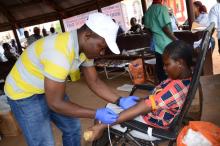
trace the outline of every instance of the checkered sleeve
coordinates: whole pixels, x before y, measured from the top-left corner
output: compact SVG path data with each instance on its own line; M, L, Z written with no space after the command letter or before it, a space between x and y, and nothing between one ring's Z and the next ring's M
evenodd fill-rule
M171 108L177 110L181 107L182 107L182 105L185 100L185 93L186 87L182 82L178 80L173 80L175 81L170 82L165 88L158 93L159 94L154 95L153 99L150 98L150 95L148 100L147 98L146 100L146 104L156 110L163 109L169 109Z
M190 82L190 80L180 81L182 80L173 80L169 82L165 82L165 83L161 85L162 89L158 94L154 94L154 96L149 96L149 98L145 100L147 106L152 107L152 111L148 113L148 114L144 116L144 120L145 120L147 124L157 127L166 128L168 127L175 117L175 116L179 114L185 101L187 94Z

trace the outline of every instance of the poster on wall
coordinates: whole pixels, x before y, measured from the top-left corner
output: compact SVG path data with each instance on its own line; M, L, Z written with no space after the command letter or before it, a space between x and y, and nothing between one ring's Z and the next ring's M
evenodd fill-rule
M98 10L94 10L94 11L87 12L79 15L68 18L63 20L64 24L65 30L68 31L74 30L79 28L84 24L87 19L89 15L89 14L98 12Z
M183 24L186 20L187 19L187 15L186 2L185 4L184 0L164 0L164 5L168 6L167 7L172 9L175 17L177 18L179 24Z
M137 19L137 23L139 24L143 23L141 22L142 20L143 13L142 9L141 0L125 0L121 2L121 5L124 19L125 23L126 30L129 30L131 26L130 25L130 20L133 16L134 17Z
M125 25L122 11L121 4L120 2L103 8L101 10L103 11L101 12L113 18L114 20L115 18L116 23L117 23L121 26L124 31L125 29Z

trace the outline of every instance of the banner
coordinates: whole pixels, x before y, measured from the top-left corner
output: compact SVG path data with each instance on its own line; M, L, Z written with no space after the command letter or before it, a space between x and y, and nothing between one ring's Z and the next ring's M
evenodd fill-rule
M68 18L63 20L64 24L65 30L68 31L74 30L79 28L84 24L87 19L89 15L89 14L98 12L98 10L94 10L94 11L87 12L79 15Z
M122 11L121 4L120 2L103 8L101 10L103 11L101 12L113 18L114 20L115 18L116 23L117 23L121 26L124 31L125 29L125 25Z

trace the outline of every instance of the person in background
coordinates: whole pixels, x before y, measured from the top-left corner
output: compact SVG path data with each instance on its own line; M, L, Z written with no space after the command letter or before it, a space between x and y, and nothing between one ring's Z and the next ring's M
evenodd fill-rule
M51 35L56 34L58 33L56 32L54 27L51 27L50 30Z
M4 54L7 59L9 62L13 62L13 65L15 63L18 57L19 56L15 56L14 53L11 52L12 48L8 43L3 43L2 48L3 46L4 52Z
M44 37L48 36L47 32L45 28L43 28L42 31L43 37Z
M210 24L209 21L207 10L205 6L199 1L195 1L194 3L193 1L193 7L195 15L195 22L203 26L207 26L206 27Z
M195 1L194 3L193 1L193 7L195 15L195 19L194 23L195 22L204 27L208 27L210 24L209 17L207 12L207 8L199 1ZM215 40L212 36L211 41L211 47L209 47L213 50L215 47Z
M174 16L173 9L172 8L168 8L168 10L170 18L173 31L175 31L179 30L178 25L179 27L176 17Z
M220 0L217 0L217 4L212 7L209 13L209 20L210 22L214 22L215 24L215 26L217 30L218 45L218 51L220 55Z
M28 45L28 39L30 36L29 37L29 32L28 31L24 31L24 35L26 40L25 40L23 48L24 50Z
M156 61L156 69L157 75L159 82L160 82L166 79L167 77L163 68L164 64L163 65L162 55L165 48L169 43L177 39L173 33L172 29L171 22L167 7L162 5L162 0L153 0L153 2L152 4L146 12L144 18L145 16L145 21L144 23L147 30L152 34L154 45Z
M137 23L137 21L135 17L133 17L130 19L130 23L131 27L129 31L133 32L134 33L138 33L142 32L142 30L141 25Z
M28 31L24 31L24 35L26 39L29 38L29 32Z
M11 39L11 45L12 49L15 54L19 54L19 52L18 48L14 39Z
M28 40L27 38L28 45L30 45L34 42L40 39L41 38L43 37L40 35L40 29L38 27L34 27L33 32L35 33L33 34L29 37L28 36Z
M17 60L18 55L17 58L12 52L11 54L11 49L12 49L9 43L3 43L2 45L3 51L4 49L3 54L0 54L1 55L0 62L2 61L0 68L1 74L0 72L1 80L2 78L5 82L7 76L13 67ZM0 87L3 92L3 89L4 81L1 85L0 83Z

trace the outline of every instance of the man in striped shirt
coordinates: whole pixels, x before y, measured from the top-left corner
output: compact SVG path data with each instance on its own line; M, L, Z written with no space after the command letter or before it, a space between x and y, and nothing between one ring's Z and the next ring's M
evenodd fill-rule
M118 102L117 97L98 77L95 69L93 65L93 58L104 55L105 49L108 46L113 53L119 54L120 52L116 43L116 36L118 29L118 25L112 21L110 17L100 13L95 13L90 15L85 24L80 29L73 31L50 36L39 40L30 45L22 54L7 77L4 89L13 113L21 128L29 146L54 146L53 136L50 124L52 120L63 133L63 146L76 146L80 145L80 123L78 118L94 118L106 124L111 124L117 120L118 115L109 109L103 108L95 110L83 107L77 104L70 102L68 98L65 94L65 81L67 76L70 75L72 81L77 81L80 77L79 67L81 67L88 85L91 90L104 99L110 102ZM133 97L125 98L119 103L123 106L129 106L136 103Z

